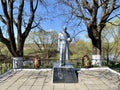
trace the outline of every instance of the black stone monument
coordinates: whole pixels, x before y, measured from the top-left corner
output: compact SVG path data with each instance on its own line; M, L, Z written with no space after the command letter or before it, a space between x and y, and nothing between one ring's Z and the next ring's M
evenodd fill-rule
M77 72L72 65L73 64L68 63L63 66L59 66L59 63L55 63L53 66L53 83L78 83L78 77Z

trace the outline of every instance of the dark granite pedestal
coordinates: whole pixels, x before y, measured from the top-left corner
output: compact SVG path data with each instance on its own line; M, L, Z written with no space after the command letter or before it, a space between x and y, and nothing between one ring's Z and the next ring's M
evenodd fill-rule
M55 63L53 69L53 83L78 83L78 78L77 73L73 66L69 63L67 63L67 64L63 66L59 66L59 63Z

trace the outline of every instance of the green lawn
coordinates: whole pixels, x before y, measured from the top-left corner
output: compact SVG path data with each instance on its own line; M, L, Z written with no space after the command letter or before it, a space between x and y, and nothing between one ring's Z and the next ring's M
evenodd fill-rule
M120 63L117 63L119 64L108 66L111 68L116 71L120 73Z

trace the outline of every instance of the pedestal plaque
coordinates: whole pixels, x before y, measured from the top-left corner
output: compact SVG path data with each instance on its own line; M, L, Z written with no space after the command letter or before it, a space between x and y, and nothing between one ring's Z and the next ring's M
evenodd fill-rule
M67 64L64 66L60 66L60 67L56 64L54 64L53 71L53 83L77 83L78 81L77 72L76 71L71 64Z

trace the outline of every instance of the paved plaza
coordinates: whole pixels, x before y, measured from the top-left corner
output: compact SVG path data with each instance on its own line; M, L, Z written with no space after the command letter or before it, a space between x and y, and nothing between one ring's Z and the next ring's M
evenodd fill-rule
M91 70L87 69L78 71L78 76L79 82L77 83L53 83L52 80L52 73L53 73L51 69L47 70L19 70L8 78L0 82L0 90L120 90L120 78L119 74L114 73L107 69L99 69Z

